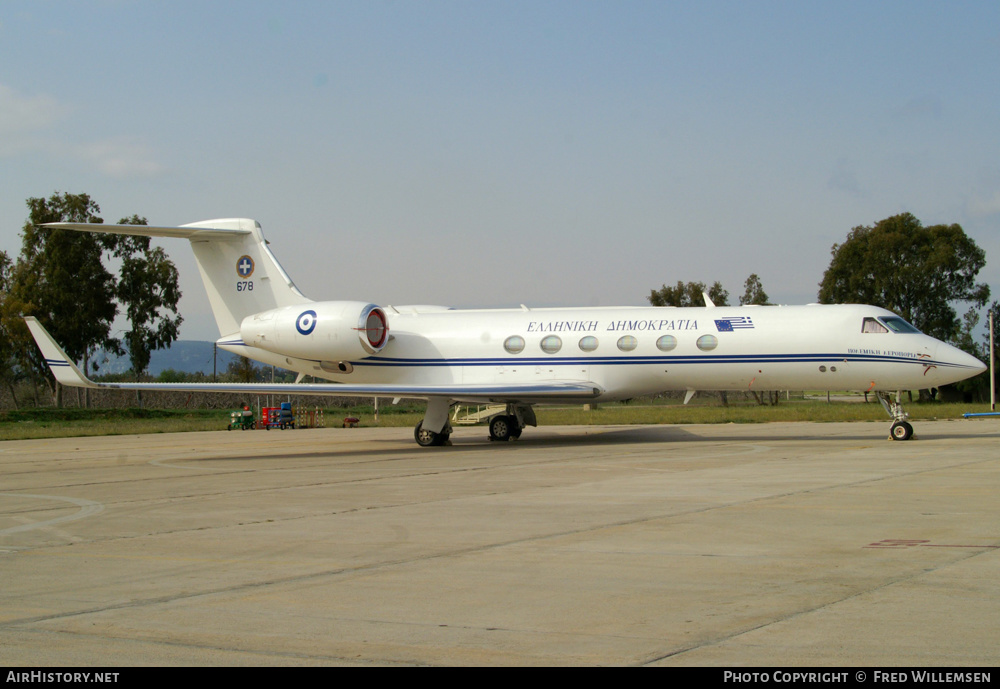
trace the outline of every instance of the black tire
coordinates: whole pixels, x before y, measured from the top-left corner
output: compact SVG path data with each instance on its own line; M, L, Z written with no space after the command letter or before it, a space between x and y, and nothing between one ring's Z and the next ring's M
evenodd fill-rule
M502 442L510 440L513 435L514 430L517 426L515 417L500 415L491 419L489 423L489 431L491 440Z
M444 443L448 436L445 434L422 430L422 421L416 425L414 432L414 437L417 444L423 447L439 446Z
M904 421L900 421L893 424L890 429L890 436L893 440L902 441L908 440L912 437L913 429L909 423Z

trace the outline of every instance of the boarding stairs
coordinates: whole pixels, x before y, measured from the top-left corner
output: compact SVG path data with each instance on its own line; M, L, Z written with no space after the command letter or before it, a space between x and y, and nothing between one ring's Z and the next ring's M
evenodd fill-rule
M470 405L457 405L453 414L452 421L452 425L473 425L481 422L497 414L505 413L507 408L506 405L477 405L474 407ZM461 416L463 408L465 411L465 415Z

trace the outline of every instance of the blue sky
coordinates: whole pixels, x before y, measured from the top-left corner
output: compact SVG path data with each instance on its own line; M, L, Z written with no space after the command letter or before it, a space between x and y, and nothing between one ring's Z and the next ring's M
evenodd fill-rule
M926 224L959 223L988 254L981 278L1000 296L1000 2L491 2L184 2L3 0L0 9L0 247L16 257L28 199L58 191L92 194L108 223L136 212L163 226L234 215L259 219L277 257L310 298L476 306L643 305L650 289L681 280L722 281L735 304L751 271L759 274L773 302L813 302L833 246L853 228L908 210ZM217 337L186 242L163 242L182 272L186 340Z

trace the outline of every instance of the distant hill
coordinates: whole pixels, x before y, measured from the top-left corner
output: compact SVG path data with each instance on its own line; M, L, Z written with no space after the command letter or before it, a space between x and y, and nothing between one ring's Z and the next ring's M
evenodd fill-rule
M150 375L157 376L166 369L189 373L201 372L210 375L213 371L213 341L177 341L168 349L159 350L152 353L149 371ZM118 374L127 372L131 367L127 356L119 357L100 350L94 360L99 366L98 374ZM225 372L229 362L237 357L237 355L218 349L216 367L219 373Z

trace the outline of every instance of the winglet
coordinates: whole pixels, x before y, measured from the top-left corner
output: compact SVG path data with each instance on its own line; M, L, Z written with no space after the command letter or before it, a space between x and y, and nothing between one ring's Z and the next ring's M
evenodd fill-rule
M57 381L64 386L97 388L99 386L88 379L84 375L41 324L33 317L28 316L23 318Z

